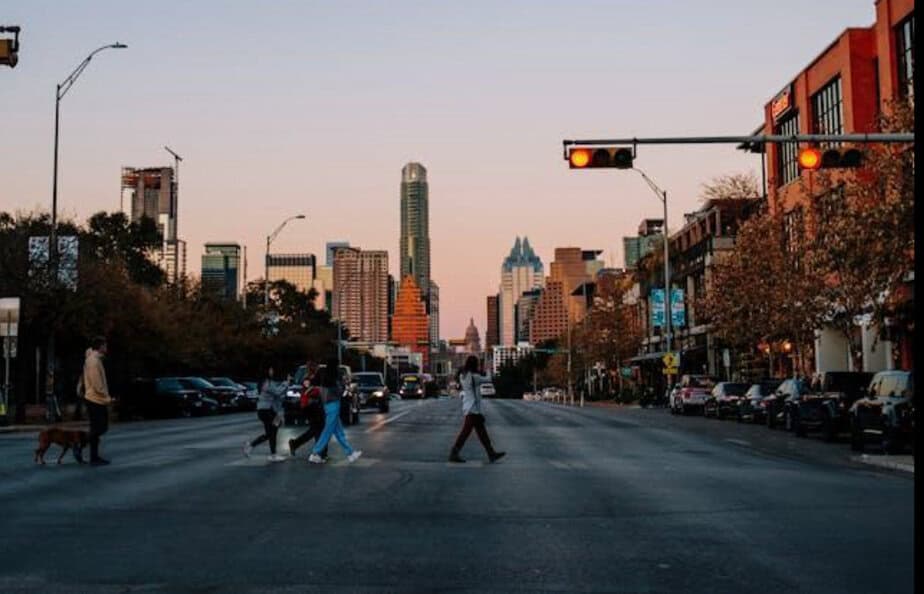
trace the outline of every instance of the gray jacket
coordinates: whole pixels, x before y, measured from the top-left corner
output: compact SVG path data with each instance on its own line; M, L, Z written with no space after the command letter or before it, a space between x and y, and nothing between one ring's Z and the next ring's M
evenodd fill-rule
M272 410L279 414L283 413L283 402L288 385L284 382L269 380L265 380L262 386L258 397L257 406L257 410Z
M462 393L462 403L463 415L472 414L482 414L482 398L480 390L480 386L491 381L489 376L482 375L475 373L463 373L460 377L460 382Z

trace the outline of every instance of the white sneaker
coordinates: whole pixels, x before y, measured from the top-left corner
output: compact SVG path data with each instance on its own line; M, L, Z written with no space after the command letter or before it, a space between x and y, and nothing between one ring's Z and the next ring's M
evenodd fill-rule
M312 463L317 464L322 464L326 461L317 454L313 453L309 456L308 462Z
M355 451L347 457L348 462L352 463L354 462L361 457L362 453L362 451Z
M249 441L245 442L242 449L243 449L243 454L244 456L249 458L253 449L253 447Z
M274 454L270 454L267 458L268 461L273 462L278 462L283 461L287 458L286 457L280 454L276 453Z

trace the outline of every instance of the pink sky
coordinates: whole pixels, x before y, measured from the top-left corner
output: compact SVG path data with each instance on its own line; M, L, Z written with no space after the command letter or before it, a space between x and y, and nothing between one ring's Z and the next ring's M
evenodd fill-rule
M99 54L63 102L59 204L63 216L119 209L119 167L172 164L165 143L182 154L179 230L189 245L189 270L197 274L203 242L230 239L249 246L249 278L261 276L265 236L285 217L304 211L309 220L292 222L274 243L274 251L311 251L323 259L324 242L345 239L362 248L389 250L393 274L397 269L400 168L408 161L421 161L429 171L433 278L441 285L442 337L461 337L471 316L484 334L485 296L497 290L501 262L517 235L528 235L547 268L556 245L603 249L606 262L622 266L621 237L633 234L641 218L660 216L660 204L637 174L610 170L572 173L562 159L562 138L750 133L761 121L761 107L845 27L867 25L873 20L873 0L840 0L836 3L705 1L598 2L572 3L498 2L435 3L281 2L266 4L235 2L82 3L12 0L0 21L23 26L20 64L0 71L0 91L5 113L0 152L0 210L49 208L55 86L95 47L120 40L130 48ZM636 163L669 193L672 227L697 206L701 183L719 174L759 170L759 160L728 147L640 147Z

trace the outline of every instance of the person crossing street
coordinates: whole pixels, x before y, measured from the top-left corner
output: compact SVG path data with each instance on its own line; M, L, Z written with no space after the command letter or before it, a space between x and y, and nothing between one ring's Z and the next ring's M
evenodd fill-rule
M490 381L488 377L477 372L479 365L477 357L469 356L459 374L458 379L462 393L463 425L450 452L449 461L456 463L465 463L460 453L470 433L474 429L492 464L506 455L506 453L495 451L486 430L482 407L482 399L479 386Z
M283 423L283 401L288 382L280 382L275 380L274 368L269 367L258 397L257 408L258 417L264 428L264 433L251 441L244 442L243 452L246 457L250 457L253 448L265 441L269 442L270 453L268 460L274 462L285 460L285 457L277 453L277 439L278 429Z

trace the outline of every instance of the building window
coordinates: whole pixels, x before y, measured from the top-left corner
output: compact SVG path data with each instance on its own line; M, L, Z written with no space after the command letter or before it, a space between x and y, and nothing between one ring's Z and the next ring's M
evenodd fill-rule
M813 122L813 132L817 134L843 134L843 111L841 79L839 75L826 85L822 89L812 96ZM841 143L820 143L824 146L833 146Z
M783 215L783 234L784 250L789 257L794 268L799 269L801 264L800 253L804 231L804 221L803 210L800 206Z
M796 180L799 176L798 156L799 148L797 143L787 143L778 144L777 157L778 185L784 185ZM798 113L794 113L784 119L778 124L776 133L780 135L794 135L799 133L799 122Z
M914 13L899 24L896 28L896 44L899 85L899 92L900 96L913 99L913 83L914 61L913 53L914 39Z

